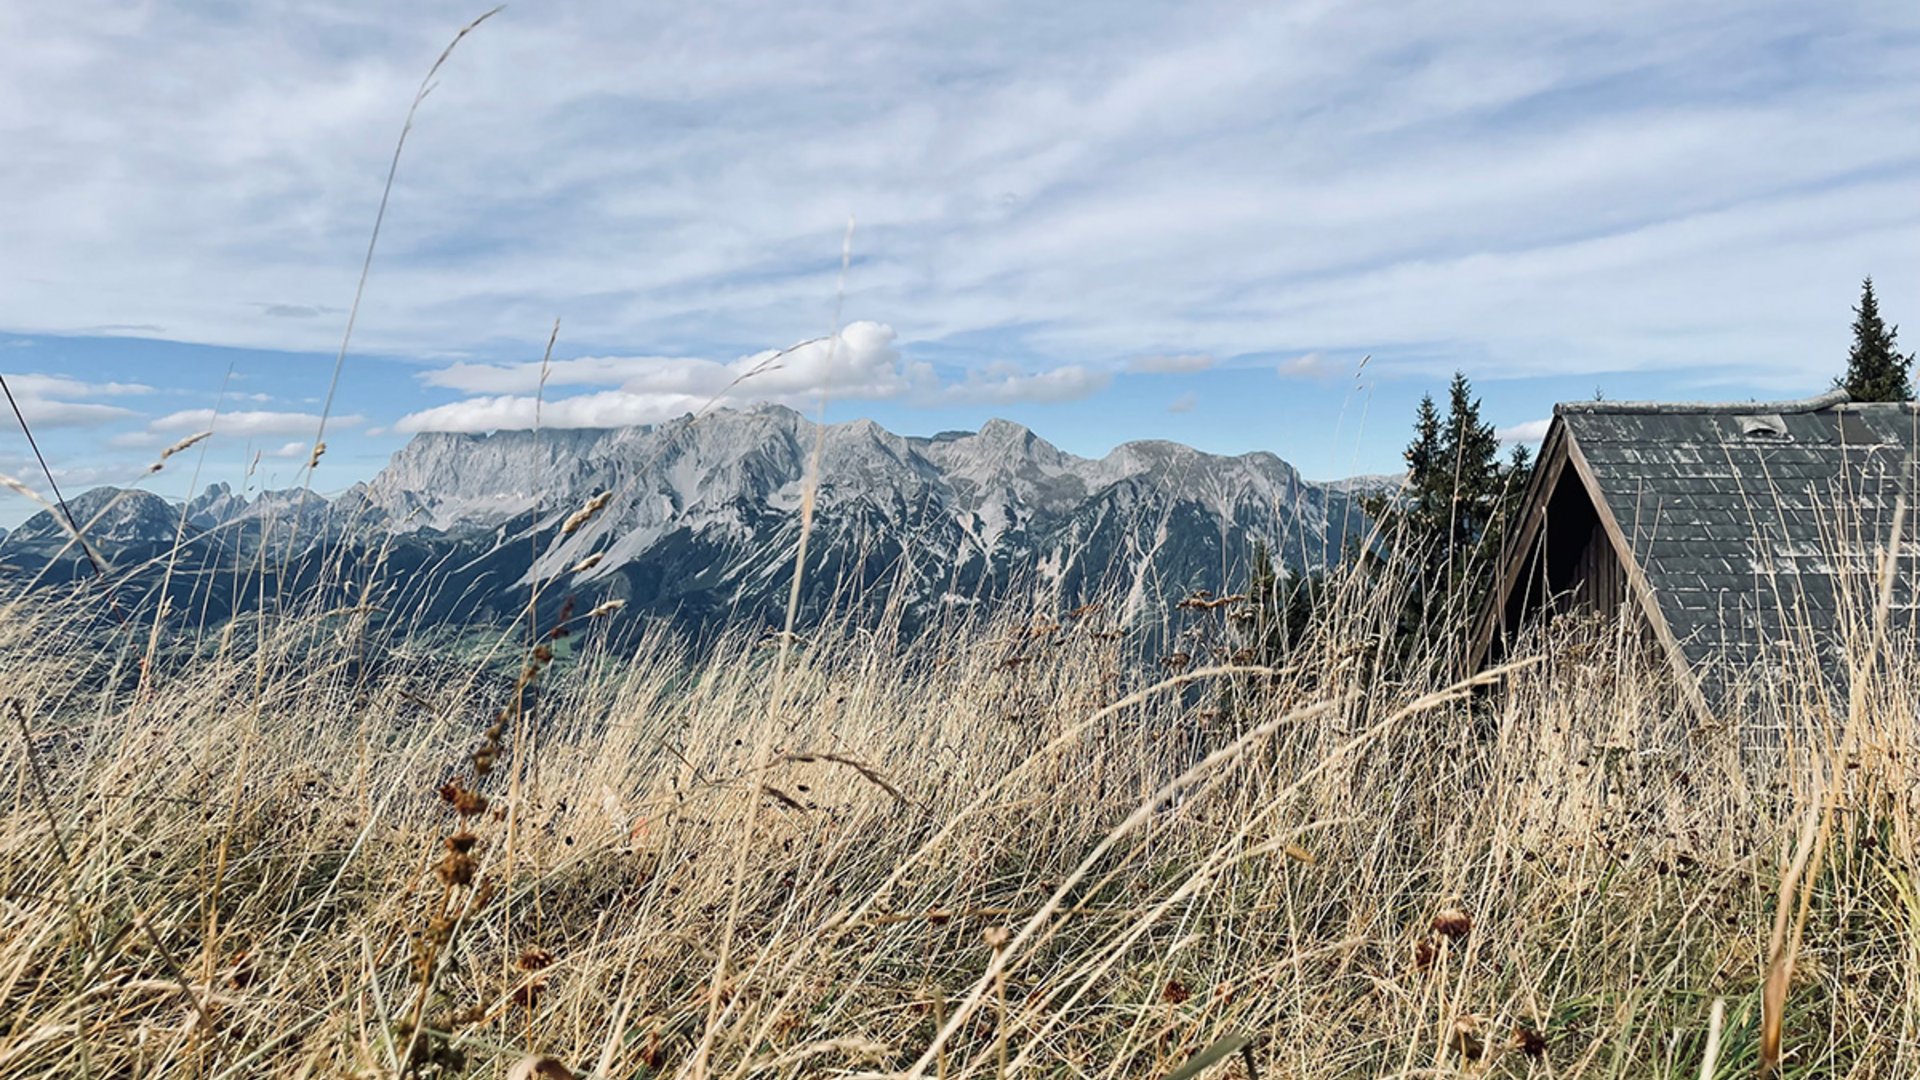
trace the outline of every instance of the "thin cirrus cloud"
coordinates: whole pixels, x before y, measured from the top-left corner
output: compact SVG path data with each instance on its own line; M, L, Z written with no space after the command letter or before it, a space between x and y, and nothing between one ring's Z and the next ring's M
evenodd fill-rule
M1229 3L900 5L857 0L832 12L755 0L661 8L588 1L507 10L460 45L411 135L356 340L370 353L419 359L521 355L562 312L570 335L603 351L721 353L719 342L775 340L816 318L834 292L845 219L859 216L847 302L885 317L910 342L962 342L998 331L995 353L954 362L1111 370L1140 355L1376 354L1382 365L1520 375L1612 371L1806 373L1807 357L1831 348L1861 274L1874 273L1889 296L1920 295L1920 127L1911 123L1911 73L1920 63L1920 5L1769 0L1546 5L1500 0L1468 8ZM472 12L450 2L177 7L78 0L0 12L0 235L31 274L0 292L0 329L32 333L135 333L213 344L304 350L333 347L370 226L367 204L421 70Z
M929 364L904 359L892 327L868 320L851 323L836 336L806 341L782 350L766 350L726 362L680 357L592 357L540 363L492 364L459 363L424 373L418 378L427 386L465 392L473 396L410 413L395 424L396 431L481 432L504 429L613 427L657 423L711 406L771 402L802 406L822 395L841 400L895 400L920 405L1045 403L1077 400L1104 389L1111 376L1072 364L1036 372L1003 363L971 371L958 381L942 381Z

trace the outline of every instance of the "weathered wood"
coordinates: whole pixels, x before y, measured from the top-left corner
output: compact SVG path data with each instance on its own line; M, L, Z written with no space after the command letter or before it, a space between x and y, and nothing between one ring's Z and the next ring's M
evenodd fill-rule
M1476 667L1489 663L1520 623L1573 607L1601 616L1636 609L1699 702L1715 696L1714 681L1780 663L1783 642L1807 648L1836 685L1846 678L1841 624L1855 617L1895 502L1920 488L1920 413L1912 403L1853 404L1830 394L1800 402L1693 404L1585 402L1558 406L1520 512L1516 542L1506 550L1469 656ZM1920 578L1914 551L1902 551L1892 599L1893 625L1902 634L1920 633ZM1583 499L1564 478L1570 463ZM1598 545L1585 533L1590 519L1601 536Z
M1626 541L1625 535L1576 439L1568 439L1568 453L1570 462L1583 483L1625 576L1628 588L1653 634L1665 653L1683 693L1701 721L1710 721L1713 715L1694 675L1693 669L1667 621L1652 584Z

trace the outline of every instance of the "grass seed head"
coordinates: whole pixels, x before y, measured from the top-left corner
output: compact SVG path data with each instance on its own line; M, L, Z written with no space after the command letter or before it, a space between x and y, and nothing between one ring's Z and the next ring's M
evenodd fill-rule
M1476 1017L1469 1015L1456 1018L1451 1028L1449 1042L1453 1049L1468 1061L1477 1061L1485 1054L1486 1044L1481 1021Z
M437 874L443 883L450 886L464 886L472 883L477 868L477 861L469 854L451 850L437 867Z
M532 1055L518 1061L508 1072L506 1080L575 1080L575 1074L556 1058L545 1055Z
M562 527L562 535L571 535L588 523L606 506L611 496L611 492L601 492L593 497L579 510L564 520Z
M1440 911L1433 917L1431 928L1434 932L1454 941L1462 940L1469 935L1474 925L1471 916L1459 908L1448 908Z

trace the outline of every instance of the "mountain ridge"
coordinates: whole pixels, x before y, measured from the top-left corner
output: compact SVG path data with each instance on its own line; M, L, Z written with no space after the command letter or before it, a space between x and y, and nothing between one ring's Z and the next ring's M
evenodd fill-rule
M984 599L1073 604L1096 595L1124 595L1133 614L1190 588L1224 589L1245 578L1252 549L1261 540L1297 571L1333 562L1361 519L1354 499L1335 485L1307 482L1292 465L1267 450L1220 456L1167 440L1131 440L1099 458L1074 456L1013 421L990 420L977 431L903 437L865 418L822 426L781 405L759 405L635 427L417 435L374 476L329 499L296 490L247 494L217 483L179 506L140 491L122 500L137 507L140 526L100 540L110 548L161 542L159 503L169 507L166 534L238 551L300 543L368 551L407 547L429 566L457 546L470 579L442 583L477 598L469 614L508 610L532 585L618 598L657 615L701 622L729 613L768 614L785 603L804 504L811 500L814 530L803 604L815 617L852 595L900 605L919 621L931 620L946 605ZM56 523L43 513L0 543L11 556L47 548ZM603 503L595 517L569 532L561 523L596 497ZM808 485L816 453L819 482Z

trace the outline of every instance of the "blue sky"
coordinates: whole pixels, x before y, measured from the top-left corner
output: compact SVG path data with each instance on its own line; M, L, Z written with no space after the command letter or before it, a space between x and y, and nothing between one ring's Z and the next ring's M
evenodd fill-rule
M413 431L529 425L539 356L555 317L562 325L540 415L546 425L649 422L698 408L773 350L848 327L838 345L810 345L728 392L926 434L1008 416L1073 452L1096 455L1129 438L1175 438L1215 451L1273 450L1316 477L1394 470L1415 400L1460 367L1473 377L1493 422L1520 436L1566 397L1791 397L1821 391L1842 364L1859 278L1873 274L1891 319L1920 322L1920 6L1908 3L1054 3L627 4L515 2L462 43L421 110L402 163L314 485L329 491L370 475ZM483 8L439 3L74 3L0 6L0 362L65 487L137 481L162 447L210 426L216 435L141 483L172 497L211 480L296 485L313 439L394 139L420 77L454 31ZM0 470L42 487L18 430L0 431ZM844 297L837 286L848 218L856 220ZM33 508L8 495L0 526Z

